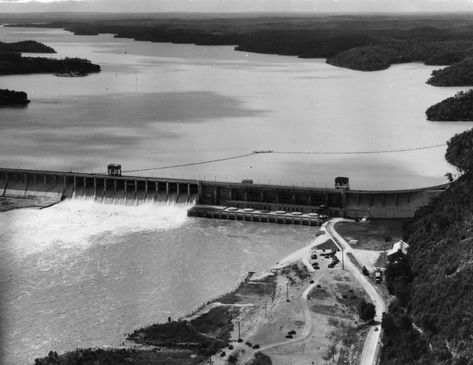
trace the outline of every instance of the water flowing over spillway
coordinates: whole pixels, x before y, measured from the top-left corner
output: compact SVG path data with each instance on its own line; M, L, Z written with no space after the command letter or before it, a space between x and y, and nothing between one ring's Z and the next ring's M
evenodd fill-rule
M65 201L48 209L39 211L33 209L12 211L4 214L8 216L0 221L0 228L3 234L3 239L9 244L6 248L14 250L23 257L49 249L59 249L84 250L97 242L106 243L121 235L151 230L156 231L176 228L182 225L186 220L187 211L192 204L177 204L130 201L111 201L103 203L98 202L92 197L83 197Z
M135 202L130 205L97 202L93 197L69 199L47 209L22 209L0 213L0 230L2 234L0 250L0 267L3 310L1 316L4 350L2 364L32 363L35 357L46 355L49 350L66 351L77 347L118 346L125 338L125 334L145 325L184 315L203 302L233 288L239 279L249 271L261 271L309 242L316 228L284 226L188 218L187 209L192 205L158 202Z

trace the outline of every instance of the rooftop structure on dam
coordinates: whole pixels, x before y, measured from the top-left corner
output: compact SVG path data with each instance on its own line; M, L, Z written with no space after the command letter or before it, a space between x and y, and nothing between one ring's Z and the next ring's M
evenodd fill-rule
M337 188L323 188L257 184L247 181L240 183L147 177L141 177L121 175L118 165L112 167L111 173L103 174L0 168L0 196L21 198L45 196L57 201L75 196L89 196L101 201L127 202L132 201L163 201L179 203L194 202L198 205L208 206L231 207L242 209L254 209L262 212L273 211L299 212L303 214L315 213L333 216L384 218L405 218L413 216L416 210L449 186L445 185L407 190L388 190L384 191L362 190L350 190L348 178L337 178Z

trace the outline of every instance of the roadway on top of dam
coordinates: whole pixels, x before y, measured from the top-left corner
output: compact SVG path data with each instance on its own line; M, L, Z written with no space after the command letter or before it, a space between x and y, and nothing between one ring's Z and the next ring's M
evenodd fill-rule
M5 168L0 168L0 173L5 174L30 174L58 176L107 179L126 180L154 181L163 182L172 182L188 184L204 184L210 186L244 187L260 189L269 189L317 191L340 193L345 189L339 189L323 187L319 187L292 185L260 184L237 182L231 182L211 180L203 180L179 178L153 177L130 175L113 176L106 173L92 173L68 171L42 170L27 169ZM451 184L446 184L424 187L408 189L382 190L364 190L358 189L356 190L350 189L346 192L350 194L394 194L413 193L425 191L441 191L446 189Z

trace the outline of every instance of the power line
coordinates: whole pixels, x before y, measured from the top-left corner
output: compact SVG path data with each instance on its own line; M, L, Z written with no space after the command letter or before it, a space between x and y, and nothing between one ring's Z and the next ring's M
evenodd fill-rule
M419 147L402 149L388 150L359 151L272 151L272 153L281 154L296 154L303 155L301 154L316 155L347 155L370 154L393 153L415 151L420 150L431 149L446 146L445 142L444 144L440 144L428 146Z
M248 157L257 153L258 152L251 152L253 153L248 153L246 154L233 156L222 158L210 160L201 161L183 164L173 165L164 166L149 168L132 170L122 171L124 173L138 172L154 170L172 169L173 168L183 167L197 165L212 163L242 158Z
M123 171L123 173L141 172L145 171L171 169L174 168L192 166L212 163L231 160L244 158L259 154L281 154L304 155L352 155L373 154L392 153L396 153L431 149L446 146L446 143L434 145L411 148L390 150L357 151L284 151L262 150L249 153L221 158L174 165L161 166L157 167L141 169L129 170Z

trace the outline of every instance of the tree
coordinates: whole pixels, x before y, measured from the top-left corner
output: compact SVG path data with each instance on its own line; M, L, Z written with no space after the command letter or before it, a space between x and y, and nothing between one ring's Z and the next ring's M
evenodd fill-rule
M473 170L473 129L457 134L448 141L447 146L448 144L447 151L445 157L448 162L453 165L457 167L460 171L464 172L468 172Z
M335 355L337 351L337 343L332 343L327 350L326 354L323 357L324 360L330 360L334 361L335 359Z
M383 329L385 334L389 336L391 335L395 335L398 331L398 329L393 317L390 313L383 313L382 320L382 325L381 323L382 329Z
M362 299L360 302L359 307L359 313L360 319L365 321L369 321L373 320L373 319L376 314L376 309L374 304L373 303L369 303Z

